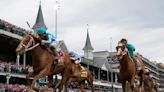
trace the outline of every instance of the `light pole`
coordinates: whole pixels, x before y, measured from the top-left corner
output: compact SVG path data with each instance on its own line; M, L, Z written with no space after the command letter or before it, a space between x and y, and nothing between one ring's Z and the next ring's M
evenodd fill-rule
M112 88L112 92L115 92L114 86L114 82L113 84L114 81L113 78L114 80L113 75L114 77L114 73L113 69L111 69L111 78L112 86L111 84ZM111 54L113 52L112 47L112 37L110 37L110 48ZM112 63L112 58L113 58L112 56L110 60L111 62ZM110 67L112 68L112 66ZM111 64L111 65L112 65L113 64Z
M60 4L59 0L56 0L55 3L55 8L54 6L55 10L55 30L56 40L58 36L57 32L58 28L58 23L57 25L58 21L58 17L57 14L58 16L58 11L60 8ZM56 85L58 81L57 82L58 79L56 74L55 77L55 85Z
M110 51L112 52L113 51L112 48L112 37L110 37Z
M56 0L55 3L55 34L57 39L58 35L57 32L58 28L58 11L60 8L60 4L59 0Z
M100 82L101 78L100 76L101 74L101 69L99 65L98 66L99 70L98 68L98 74L99 86L99 92L101 88L100 84L101 80Z

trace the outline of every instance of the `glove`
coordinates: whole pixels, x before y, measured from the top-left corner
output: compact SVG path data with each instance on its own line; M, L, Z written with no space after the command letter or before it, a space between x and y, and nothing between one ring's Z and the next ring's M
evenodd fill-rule
M42 39L41 44L41 45L45 45L44 41Z

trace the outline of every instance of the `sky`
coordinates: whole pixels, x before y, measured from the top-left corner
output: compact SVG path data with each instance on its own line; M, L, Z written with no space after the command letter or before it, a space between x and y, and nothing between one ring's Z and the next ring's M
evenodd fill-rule
M58 40L64 40L69 50L77 52L81 55L83 55L83 48L85 44L87 33L87 24L89 24L89 33L92 45L95 51L102 51L106 50L110 51L114 51L118 41L122 38L128 39L128 42L132 44L136 47L136 52L138 52L144 56L152 61L155 61L164 63L164 41L161 39L164 39L164 0L60 0L60 8L57 15L58 17ZM32 27L35 22L39 6L39 0L0 0L0 18L18 26L22 27L29 30L30 29L25 22L28 21ZM47 25L48 29L51 33L55 33L55 0L41 0L42 9L45 23ZM112 49L109 48L112 43Z

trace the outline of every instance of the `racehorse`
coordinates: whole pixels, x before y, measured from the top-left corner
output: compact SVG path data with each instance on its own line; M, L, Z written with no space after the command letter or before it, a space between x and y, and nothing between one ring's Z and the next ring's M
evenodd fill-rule
M120 64L120 69L119 67L120 71L120 79L122 84L123 92L126 92L126 82L128 81L130 84L130 92L134 91L134 87L135 77L136 73L135 64L132 59L129 55L128 50L125 45L119 42L117 46L116 47L116 56ZM141 59L140 58L141 70L139 70L138 75L140 78L140 83L138 87L138 92L141 92L142 90L142 84L144 77L144 73L145 69L144 71L145 68L143 63Z
M62 91L64 83L70 84L72 82L78 82L79 83L81 92L85 92L84 89L84 85L83 84L85 81L86 79L91 88L92 92L94 92L93 83L93 77L91 72L87 69L83 70L85 73L84 75L87 75L84 77L81 76L82 72L81 71L81 67L73 63L75 62L72 61L67 63L64 71L62 77L62 79L59 85L58 84L59 92L61 92Z
M34 84L38 79L43 77L48 76L48 87L51 87L52 85L53 76L54 74L58 74L62 72L64 70L64 66L62 66L62 63L60 66L56 64L53 64L56 62L57 63L54 58L55 58L49 49L45 48L43 45L43 48L40 44L41 40L30 34L26 34L22 39L20 43L16 49L16 54L19 55L25 52L25 51L29 51L29 50L31 51L32 61L33 72L32 73L28 73L26 77L28 80L31 77L33 77L33 80L31 85L31 89L35 89ZM65 56L64 61L65 62L69 61L69 57L67 56ZM29 83L29 80L28 81Z
M79 82L81 86L81 90L85 90L83 88L82 81L87 80L88 82L92 87L93 90L93 82L92 75L89 70L86 70L88 76L85 78L79 77L81 73L80 68L79 68L73 63L72 62L69 56L65 54L63 61L64 62L57 62L54 55L52 54L51 50L41 45L40 46L41 40L30 34L26 34L22 39L20 43L16 49L16 54L19 55L26 51L30 50L31 52L32 58L32 62L33 70L35 70L31 73L27 74L26 78L29 79L31 77L33 77L33 80L31 85L31 89L37 89L34 86L34 84L38 79L43 77L48 76L48 87L51 87L52 85L52 81L54 73L55 74L61 74L63 75L62 79L67 79L68 83L72 82L73 81L77 81ZM62 88L63 87L59 86L60 88L59 87L60 91ZM62 80L61 85L63 85L64 84ZM70 78L70 75L74 75L73 77L71 76ZM68 77L67 75L66 73L68 73Z
M143 82L144 88L144 92L153 92L154 89L156 92L158 92L157 85L154 81L153 78L152 78L147 74L145 72L145 78Z

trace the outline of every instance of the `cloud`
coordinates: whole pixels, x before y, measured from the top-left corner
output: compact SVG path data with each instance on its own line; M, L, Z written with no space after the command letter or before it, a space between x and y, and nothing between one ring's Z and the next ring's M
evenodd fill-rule
M84 47L87 33L87 28L86 24L89 24L90 26L89 30L91 42L94 48L94 51L105 50L110 50L110 36L112 38L113 52L117 43L121 38L128 38L129 42L135 45L138 52L142 54L152 60L158 60L158 62L163 62L164 52L163 48L164 42L162 41L164 32L164 26L163 28L164 20L163 22L164 16L164 11L163 13L164 5L164 0L86 0L61 0L60 5L60 9L58 12L58 36L60 40L64 40L69 49L69 50L73 50L81 54L83 54L82 48ZM39 0L1 0L0 7L0 18L1 18L19 26L29 29L25 21L29 21L32 26L34 24L38 9L39 4ZM42 0L42 7L43 13L45 20L46 25L48 26L48 30L55 34L55 9L54 11L55 4L55 0Z

